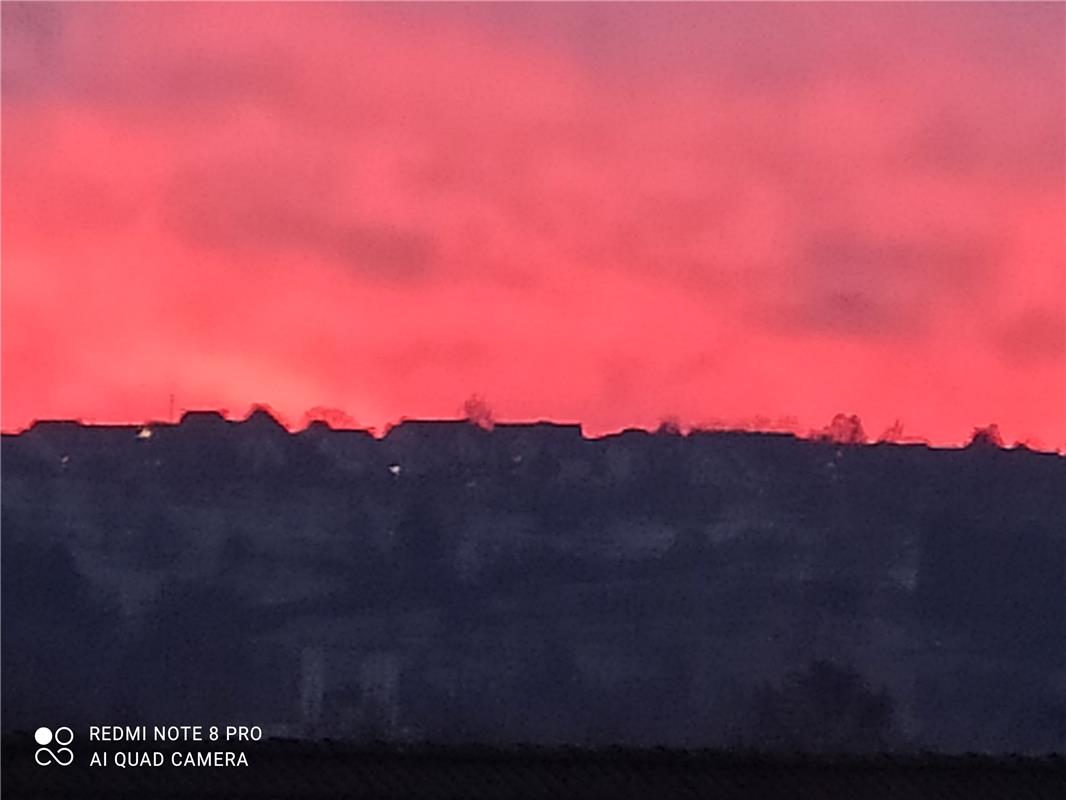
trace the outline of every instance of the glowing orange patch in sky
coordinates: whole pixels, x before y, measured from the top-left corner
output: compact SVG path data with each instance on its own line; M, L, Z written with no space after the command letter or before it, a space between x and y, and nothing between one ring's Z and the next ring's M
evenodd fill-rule
M3 429L16 430L38 417L132 422L168 416L170 408L221 407L242 415L251 403L267 402L296 424L311 407L338 408L360 424L379 426L402 417L455 417L471 394L483 395L500 419L580 420L592 434L676 417L684 423L820 429L837 412L857 413L872 436L902 421L903 432L944 444L964 441L975 426L997 421L1006 438L1055 449L1066 445L1064 8L1053 4L571 5L3 4Z

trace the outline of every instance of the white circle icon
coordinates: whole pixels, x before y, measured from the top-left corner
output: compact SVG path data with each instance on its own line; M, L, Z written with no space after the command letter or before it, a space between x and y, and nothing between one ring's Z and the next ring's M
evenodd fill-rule
M74 732L70 727L62 726L55 729L54 733L50 728L42 726L35 731L34 737L39 746L34 755L36 763L41 766L46 766L53 764L60 766L70 766L74 760L74 752L69 746L74 741ZM46 746L53 743L58 746L54 750Z

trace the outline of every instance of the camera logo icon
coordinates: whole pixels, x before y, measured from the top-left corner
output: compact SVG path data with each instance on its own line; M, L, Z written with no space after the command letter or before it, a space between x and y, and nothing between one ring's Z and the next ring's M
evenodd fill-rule
M39 727L34 734L35 740L40 747L35 751L35 760L38 765L45 766L55 763L60 766L68 766L73 763L74 757L73 750L68 746L74 741L74 734L71 728L62 725L53 732L49 727ZM55 745L54 749L48 745Z

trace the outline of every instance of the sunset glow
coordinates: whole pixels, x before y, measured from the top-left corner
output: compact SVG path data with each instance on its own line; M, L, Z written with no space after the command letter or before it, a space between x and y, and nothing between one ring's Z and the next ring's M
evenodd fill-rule
M887 431L947 445L966 441L975 427L997 422L1005 441L1066 449L1066 6L1059 4L394 4L25 4L3 3L2 183L2 428L13 432L43 417L144 423L187 408L222 408L237 416L264 402L297 427L311 410L351 424L380 427L404 417L456 417L473 394L483 398L497 419L580 421L590 435L675 418L683 424L819 430L837 413L857 414L871 439Z

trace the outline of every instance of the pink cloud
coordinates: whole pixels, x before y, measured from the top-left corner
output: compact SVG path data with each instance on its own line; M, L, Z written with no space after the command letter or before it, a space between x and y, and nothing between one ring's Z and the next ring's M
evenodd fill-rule
M402 416L455 415L473 392L487 397L497 417L579 419L595 432L677 416L684 423L790 417L798 430L820 429L842 409L859 414L869 432L895 424L939 442L965 442L974 426L997 420L1006 438L1066 444L1064 364L1059 349L1064 285L1063 8L1052 6L819 6L502 7L313 5L4 5L3 427L12 430L39 416L134 420L161 414L174 391L180 405L238 408L265 401L293 420L312 407L331 407L374 426Z

